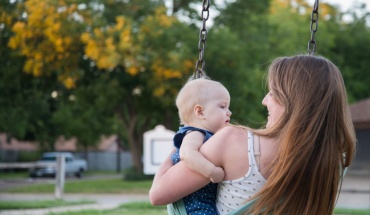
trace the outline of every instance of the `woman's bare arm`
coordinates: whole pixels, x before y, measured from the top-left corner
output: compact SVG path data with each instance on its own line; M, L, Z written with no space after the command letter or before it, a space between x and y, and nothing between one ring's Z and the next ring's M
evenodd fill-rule
M176 201L194 192L208 184L210 182L209 179L198 173L188 168L185 163L181 162L181 161L175 165L173 165L171 159L171 154L161 165L154 178L152 186L149 193L150 200L153 205L165 205Z
M149 194L151 203L154 205L165 205L176 201L198 190L208 184L210 180L202 175L191 170L185 163L181 161L174 166L169 156L162 164L156 174L151 188ZM222 167L226 173L229 171L238 173L238 175L242 175L244 173L237 164L238 162L243 161L243 165L248 165L248 156L246 159L242 159L240 154L242 141L246 141L246 134L245 130L229 126L222 129L201 146L200 151L206 158L217 166ZM223 167L226 163L230 163L233 165L228 165L229 170ZM233 177L233 175L227 174L226 177Z
M222 168L217 167L211 162L202 155L199 151L200 148L203 144L204 138L204 134L198 131L192 131L187 134L184 138L181 145L180 154L181 161L185 163L190 169L210 179L212 182L217 183L223 179L224 175Z

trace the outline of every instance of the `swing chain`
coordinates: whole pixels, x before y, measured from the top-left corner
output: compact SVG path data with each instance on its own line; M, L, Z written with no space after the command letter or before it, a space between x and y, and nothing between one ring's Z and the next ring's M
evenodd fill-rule
M210 0L203 0L202 4L203 6L201 14L202 20L202 27L199 34L199 41L198 46L199 54L199 58L195 66L195 70L192 78L195 79L200 78L206 75L204 70L205 64L204 56L206 47L206 40L207 36L206 21L208 20L209 16L209 12Z
M319 17L318 12L319 4L319 0L315 0L315 1L311 16L311 21L310 25L311 37L309 42L308 43L308 51L309 55L314 55L315 51L316 51L316 47L315 34L318 28L318 19Z

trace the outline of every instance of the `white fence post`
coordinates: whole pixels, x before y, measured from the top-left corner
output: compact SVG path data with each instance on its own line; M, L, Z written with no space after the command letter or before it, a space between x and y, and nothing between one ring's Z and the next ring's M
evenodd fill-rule
M155 174L162 162L167 158L174 147L173 143L173 139L175 132L167 129L162 125L158 125L152 130L148 131L144 133L144 150L143 154L144 174L151 175Z
M56 161L56 173L55 178L56 182L55 191L55 195L56 199L62 199L63 197L64 188L65 178L65 156L63 155L58 155Z

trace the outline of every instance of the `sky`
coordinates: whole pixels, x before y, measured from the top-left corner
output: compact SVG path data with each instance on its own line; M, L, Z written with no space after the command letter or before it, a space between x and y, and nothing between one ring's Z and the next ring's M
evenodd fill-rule
M330 4L334 5L338 5L342 11L346 11L352 7L355 2L362 3L366 3L367 7L366 7L369 12L370 10L370 1L368 0L321 0L320 2L330 3ZM307 0L308 2L312 2L312 6L314 4L315 0Z
M366 11L369 12L370 12L370 0L321 0L320 2L330 3L330 4L339 6L340 11L344 12L347 11L352 8L355 4L360 3L365 3L366 5ZM352 17L349 15L345 16L343 16L343 20L346 21L351 21ZM315 0L307 0L308 2L312 2L312 5L314 5ZM370 22L367 23L370 24ZM320 7L319 10L320 12Z
M335 6L338 6L340 11L344 12L347 11L356 4L359 3L366 3L366 11L370 13L370 0L319 0L320 3L324 3L322 2L328 3ZM212 19L220 13L217 11L213 11L211 7L210 10L210 19L207 23L208 26L211 26L213 22ZM211 0L210 3L215 2L219 4L223 2L229 2L229 3L234 1L236 0ZM172 0L165 0L165 5L166 3L167 7L171 8ZM351 21L351 17L349 16L345 16L343 17L344 21ZM313 6L315 2L315 0L305 0L314 7ZM201 11L202 4L199 4L195 7L198 8L199 6L199 11ZM181 18L185 20L183 21L187 21L188 17L183 17ZM319 14L320 12L320 7L319 9ZM201 2L200 0L198 1Z

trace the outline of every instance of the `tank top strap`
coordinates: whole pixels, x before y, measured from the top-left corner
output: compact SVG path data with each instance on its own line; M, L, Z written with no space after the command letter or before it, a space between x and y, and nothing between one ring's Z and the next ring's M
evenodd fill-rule
M254 150L254 156L256 164L258 170L259 172L260 163L261 153L260 149L261 151L260 146L260 136L257 135L258 139L257 143L254 142ZM259 146L257 147L255 147L255 146Z
M248 155L250 164L252 167L255 166L259 172L259 166L255 158L260 156L260 147L257 148L257 151L255 151L255 145L254 136L253 132L248 130ZM259 145L259 142L258 143Z

